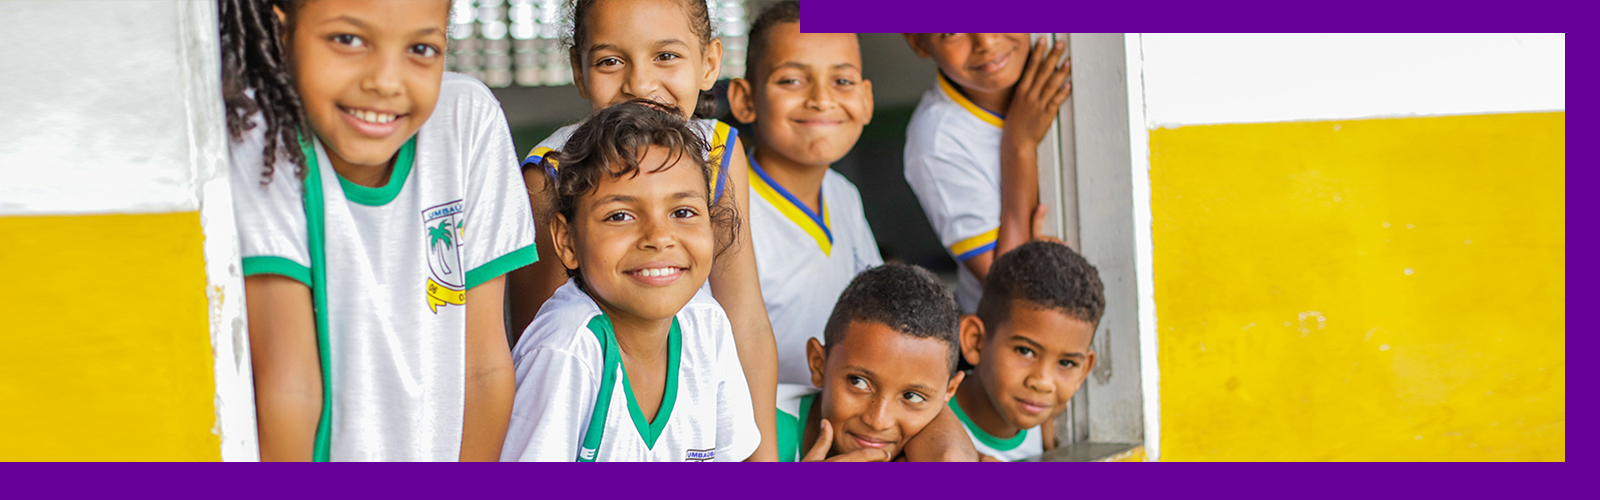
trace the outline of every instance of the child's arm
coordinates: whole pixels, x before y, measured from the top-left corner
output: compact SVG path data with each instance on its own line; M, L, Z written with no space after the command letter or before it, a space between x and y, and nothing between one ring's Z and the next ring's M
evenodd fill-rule
M515 381L504 326L504 277L498 277L467 290L464 415L460 461L495 461L499 459L509 420L515 391Z
M302 283L281 275L263 274L244 277L246 306L255 390L260 456L263 461L312 461L316 433L322 408L322 378L310 289Z
M748 161L740 140L733 143L727 174L728 182L723 195L733 199L741 221L736 244L718 258L710 276L712 293L724 309L732 325L738 354L751 395L756 422L761 434L761 442L750 461L777 461L776 420L777 353L775 339L767 314L759 283L749 222Z
M907 443L903 451L906 462L973 462L980 461L980 456L959 419L948 406L944 406L937 417Z
M1066 62L1057 66L1066 47L1060 41L1047 54L1042 38L1030 52L1028 65L1014 90L1006 117L1001 146L1001 216L995 250L987 255L968 259L967 264L978 279L986 279L987 271L994 258L1032 239L1033 216L1038 203L1038 179L1037 150L1070 90L1067 80L1070 67Z
M544 191L548 175L542 167L533 166L522 171L523 179L528 191L533 214L539 226L535 234L537 251L539 257L537 262L508 273L506 284L509 296L511 323L511 341L513 345L536 315L540 308L568 278L565 268L555 256L545 216L547 200Z
M1040 433L1042 444L1042 449L1047 452L1053 450L1057 445L1055 434L1054 418L1053 417L1040 426Z

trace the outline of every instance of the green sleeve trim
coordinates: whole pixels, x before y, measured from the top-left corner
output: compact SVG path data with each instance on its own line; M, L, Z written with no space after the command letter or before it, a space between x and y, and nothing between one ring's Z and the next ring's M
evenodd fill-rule
M246 257L241 260L244 276L249 276L267 274L273 274L285 276L300 282L308 287L312 286L311 270L287 258L272 256L258 256L254 257Z
M536 245L530 245L503 255L466 272L466 289L472 289L490 280L522 267L529 265L538 261L538 257Z
M777 411L777 440L779 451L779 462L799 462L802 458L801 444L812 405L818 394L810 394L800 398L797 415L791 415L781 409Z
M1027 435L1026 429L1020 431L1013 437L1004 439L994 436L975 424L959 405L955 397L951 397L948 404L963 424L982 444L997 451L1009 451L1015 449L1023 443Z
M416 143L416 136L412 136L398 151L389 181L384 186L375 188L360 185L350 181L341 176L336 176L343 189L346 198L351 201L365 206L381 206L387 204L395 199L408 179L414 163Z

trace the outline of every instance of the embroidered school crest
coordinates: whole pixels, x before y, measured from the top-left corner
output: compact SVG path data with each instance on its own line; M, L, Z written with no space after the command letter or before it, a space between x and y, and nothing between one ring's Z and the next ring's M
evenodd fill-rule
M427 277L426 290L427 301L431 311L437 314L439 305L465 305L465 271L462 267L460 253L464 231L463 200L456 201L428 208L422 212L424 235L427 246L429 273Z

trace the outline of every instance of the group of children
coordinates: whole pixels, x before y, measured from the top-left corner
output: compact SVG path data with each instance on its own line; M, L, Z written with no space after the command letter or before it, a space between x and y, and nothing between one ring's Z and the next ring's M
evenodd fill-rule
M797 1L778 2L762 12L751 28L747 78L734 80L727 91L734 119L753 125L753 141L709 116L723 52L702 0L577 0L569 4L574 82L594 114L546 139L519 164L500 105L483 84L442 70L450 0L219 0L226 104L255 381L260 449L263 460L841 461L1022 459L1053 447L1052 424L1095 363L1090 343L1105 303L1096 270L1069 248L1039 235L1034 151L1068 91L1061 49L1029 44L1028 34L907 34L907 43L941 68L909 128L905 172L936 230L962 266L961 288L954 294L924 268L883 263L854 185L828 167L851 150L874 110L855 35L801 33Z

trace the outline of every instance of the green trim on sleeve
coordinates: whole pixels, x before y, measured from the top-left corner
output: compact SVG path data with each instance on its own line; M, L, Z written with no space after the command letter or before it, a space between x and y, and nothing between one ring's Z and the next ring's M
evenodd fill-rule
M244 276L271 274L281 275L296 280L309 287L312 285L311 269L301 265L287 258L274 256L254 256L241 259L242 268Z
M331 412L332 408L331 359L327 290L324 206L323 191L316 151L313 141L301 133L300 142L307 161L303 193L307 227L308 250L311 263L311 285L322 388L322 405L316 432L314 436L313 462L331 462Z
M375 188L360 185L347 180L341 175L336 175L347 199L358 204L369 206L382 206L394 200L405 184L413 167L415 155L416 139L414 134L398 151L389 181L384 186Z
M997 451L1010 451L1021 445L1027 437L1028 429L1021 430L1011 438L1003 439L994 436L975 424L962 409L955 398L951 397L948 404L953 411L974 437L986 446Z
M679 379L678 373L680 364L682 336L677 319L674 317L670 328L668 342L668 372L661 404L653 420L647 422L638 403L626 374L626 370L623 370L623 383L626 393L630 417L647 446L651 449L666 426L675 405Z
M801 446L810 409L818 394L812 393L801 397L798 406L798 415L791 415L781 409L777 411L777 441L779 449L779 462L799 462L803 458Z
M470 290L486 282L516 269L529 265L538 261L536 245L532 244L508 253L466 272L466 289Z

